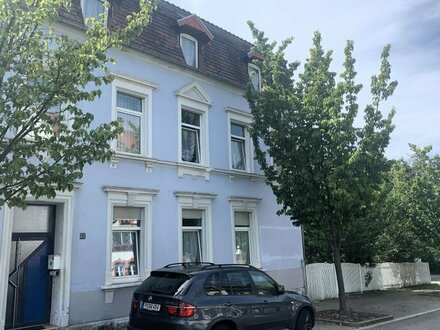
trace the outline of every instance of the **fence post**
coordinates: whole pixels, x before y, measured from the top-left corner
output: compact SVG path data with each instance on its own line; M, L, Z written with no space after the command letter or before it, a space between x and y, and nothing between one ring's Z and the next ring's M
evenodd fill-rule
M363 287L362 272L362 267L359 263L359 271L360 285L361 293L363 293Z

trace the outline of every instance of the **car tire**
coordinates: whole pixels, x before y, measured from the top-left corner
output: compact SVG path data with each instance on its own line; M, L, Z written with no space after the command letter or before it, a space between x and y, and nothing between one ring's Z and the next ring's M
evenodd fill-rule
M210 330L232 330L228 325L224 324L220 323L222 324L218 324L211 328L213 329Z
M299 314L296 321L295 330L308 330L313 328L313 324L312 317L310 311L306 309L302 309L299 313Z

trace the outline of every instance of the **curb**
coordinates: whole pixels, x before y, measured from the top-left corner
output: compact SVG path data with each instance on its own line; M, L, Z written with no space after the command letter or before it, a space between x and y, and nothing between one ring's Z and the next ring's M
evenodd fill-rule
M394 319L391 315L386 315L384 316L364 321L359 322L355 322L341 321L324 319L318 318L317 321L343 326L354 327L359 328L357 327L362 327L362 329L368 329L370 325L377 325L378 323L383 324L390 322L392 321L389 321Z
M384 325L393 323L404 320L428 314L440 311L440 308L436 308L436 309L431 310L414 314L398 318L383 322L379 324L375 324L370 326L363 327L362 329L373 329L379 326L383 326Z

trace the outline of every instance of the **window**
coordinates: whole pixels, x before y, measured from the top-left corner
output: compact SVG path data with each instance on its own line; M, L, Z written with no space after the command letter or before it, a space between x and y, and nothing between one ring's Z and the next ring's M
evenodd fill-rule
M201 120L201 115L187 110L182 109L181 120L182 124L181 133L182 134L181 139L182 143L181 148L182 152L181 159L186 162L199 163L202 161L200 156L201 152L200 142Z
M151 112L152 100L152 90L157 86L149 82L139 81L129 77L113 74L115 78L112 83L113 103L113 117L119 124L122 127L123 131L118 137L113 146L114 150L120 155L129 155L136 156L151 157L152 149L152 116Z
M212 253L211 208L212 200L217 196L212 194L208 194L184 192L176 192L174 193L178 200L179 214L178 222L179 226L178 244L179 248L179 262L200 262L205 261L212 262Z
M182 212L182 249L183 253L182 258L183 262L199 262L203 261L202 244L203 237L202 226L203 218L203 214L201 210L187 210L183 209Z
M278 292L278 287L275 281L265 274L261 272L257 271L251 271L253 270L249 271L251 277L253 281L258 295L277 295L279 291Z
M249 221L250 215L248 212L234 212L235 228L235 262L241 264L250 264L250 219Z
M256 66L252 64L248 64L248 70L249 78L255 90L260 90L261 86L261 78L260 69Z
M241 197L231 197L230 199L233 236L233 262L240 264L250 264L258 268L261 267L260 262L259 239L259 230L257 218L257 208L259 201L259 199Z
M198 41L194 38L190 36L185 34L181 34L180 37L180 45L184 56L185 62L188 65L197 68L198 66Z
M141 217L141 208L113 207L113 213L112 236L112 266L111 270L114 277L129 276L133 276L138 275L139 263L139 244Z
M231 154L232 168L239 170L246 170L246 149L245 126L234 123L231 123Z
M137 154L141 154L141 135L144 125L142 125L143 119L142 112L143 114L143 102L142 98L137 97L121 92L117 92L117 120L119 124L123 129L123 131L119 136L117 142L117 151Z
M156 191L131 189L127 188L105 187L104 189L108 194L109 203L108 240L107 271L106 281L104 289L115 284L128 283L132 282L137 283L147 277L148 271L151 264L151 206L153 196L158 192Z
M222 277L222 289L226 291L229 295L248 295L253 294L252 280L248 272L243 270L244 271L227 271L223 272L224 274L224 280Z
M251 139L248 129L252 122L252 115L246 112L230 108L226 108L229 120L229 157L230 169L249 173L254 171L253 154Z
M86 19L90 17L97 19L101 18L98 16L103 13L104 13L104 4L102 0L82 0L81 2L81 6L83 14L83 18Z

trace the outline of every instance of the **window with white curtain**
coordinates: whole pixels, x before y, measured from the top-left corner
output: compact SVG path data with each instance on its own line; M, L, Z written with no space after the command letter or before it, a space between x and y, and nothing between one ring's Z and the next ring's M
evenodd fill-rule
M251 264L250 237L250 212L234 212L235 232L235 262L241 264Z
M203 228L203 210L186 209L182 209L182 262L199 262L203 261Z
M231 163L233 169L242 170L246 170L246 130L245 126L235 123L231 122L231 127L230 125L231 133L231 157L232 165Z
M180 45L184 56L185 62L188 65L197 68L198 66L198 40L186 34L181 34L180 37Z
M201 136L201 115L197 113L188 110L182 109L181 116L181 156L181 160L184 161L194 163L201 163L201 144L200 140Z
M250 64L248 66L248 72L250 81L251 79L252 86L253 86L255 90L260 90L261 86L261 75L260 70L256 65Z
M253 148L249 128L252 123L253 119L250 113L235 109L230 108L226 108L226 112L228 113L229 131L229 169L236 171L240 171L250 173L254 172L253 153Z
M91 17L98 19L100 14L104 13L104 2L101 0L82 0L81 3L82 10L84 19Z

